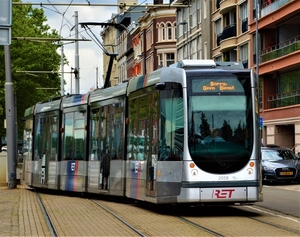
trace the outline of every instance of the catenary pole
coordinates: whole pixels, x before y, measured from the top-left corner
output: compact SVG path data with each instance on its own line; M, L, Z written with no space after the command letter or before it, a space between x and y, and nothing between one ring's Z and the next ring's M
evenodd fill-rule
M11 69L11 61L10 48L9 44L4 46L5 54L5 70L6 74L5 93L6 115L6 126L7 146L8 144L7 151L7 162L8 184L8 188L11 189L16 188L16 173L17 151L16 125L15 112L15 100L14 96Z
M61 96L64 96L64 46L65 45L61 44Z
M79 84L80 84L79 81L80 77L79 72L79 44L77 40L75 42L75 72L74 70L75 76L75 93L79 94L80 93ZM74 15L75 17L75 39L78 39L78 11L75 11Z

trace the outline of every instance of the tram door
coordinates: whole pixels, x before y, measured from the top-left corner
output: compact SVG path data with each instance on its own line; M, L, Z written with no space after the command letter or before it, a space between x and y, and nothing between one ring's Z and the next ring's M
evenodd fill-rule
M109 106L104 106L102 107L101 108L101 121L100 126L101 126L99 130L102 131L100 137L101 150L100 155L100 166L99 185L99 189L107 190L109 186L109 180L110 160L110 139L111 135L110 130L110 121L111 123L109 111Z
M156 91L153 93L148 95L148 99L146 100L150 102L150 108L148 112L148 122L147 120L148 126L147 124L148 130L148 134L149 141L147 141L147 146L149 146L148 153L147 157L146 178L146 196L150 196L154 197L157 196L156 191L156 167L158 154L159 140L159 132L158 125L159 119L158 121L159 116L158 111L159 113L158 104L159 106L158 99L159 93Z
M99 189L108 190L112 192L118 193L122 193L124 188L123 161L123 137L124 139L123 130L123 121L124 103L118 101L114 101L114 103L106 105L101 108L101 126L99 130L101 131L100 138L100 145L101 149L100 164Z
M56 115L50 115L41 116L37 116L36 123L37 124L35 134L36 132L35 139L34 160L35 165L34 170L35 170L33 180L34 184L44 186L44 185L48 186L49 169L49 165L50 161L57 161L58 137L58 120ZM54 178L56 175L56 171L52 175Z

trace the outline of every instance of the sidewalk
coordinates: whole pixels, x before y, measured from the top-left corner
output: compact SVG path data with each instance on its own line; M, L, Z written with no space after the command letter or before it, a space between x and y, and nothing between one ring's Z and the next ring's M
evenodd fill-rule
M8 189L7 186L0 186L0 236L52 236L49 230L46 222L34 192L29 192L26 185L22 184L13 189Z

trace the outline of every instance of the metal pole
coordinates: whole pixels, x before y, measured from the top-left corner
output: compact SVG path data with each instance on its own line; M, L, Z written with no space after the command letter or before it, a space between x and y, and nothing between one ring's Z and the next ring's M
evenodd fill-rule
M78 41L75 41L75 72L75 93L78 94L79 94L79 78L80 80L79 71L79 45ZM78 11L75 11L74 16L75 14L75 39L78 39Z
M256 72L257 78L259 81L259 47L258 43L259 45L258 34L258 23L259 11L259 7L258 0L255 1L256 7L256 39L255 37L256 43Z
M65 45L61 44L61 96L65 95L64 94L64 46Z
M5 93L6 115L6 120L7 150L7 158L8 188L11 189L16 188L16 173L17 151L17 144L15 120L15 100L13 91L13 87L11 71L11 61L10 48L9 44L4 46L5 54L5 70L6 74Z
M186 37L187 51L187 59L190 59L189 52L189 25L187 21L186 23L186 27L187 27L186 32L186 36L187 38Z
M96 67L96 89L98 89L98 67Z
M255 40L256 44L256 77L258 81L258 109L260 110L261 99L260 94L260 88L261 88L259 76L259 42L258 27L259 9L259 5L258 0L255 0L255 4L256 14L255 19L256 17L256 36ZM260 128L260 134L261 144L263 144L264 143L263 138L263 128L264 127Z

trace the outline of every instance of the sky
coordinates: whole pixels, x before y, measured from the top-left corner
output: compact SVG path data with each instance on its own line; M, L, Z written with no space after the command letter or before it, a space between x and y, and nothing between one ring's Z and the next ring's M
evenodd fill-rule
M78 23L85 22L106 22L111 18L113 13L119 12L116 6L72 6L72 4L86 4L89 2L92 4L117 4L118 0L22 0L22 2L41 3L54 4L52 5L43 5L44 13L48 21L44 24L48 24L52 29L56 29L63 38L75 38L75 30L70 31L75 24L74 11L78 11ZM93 41L79 41L78 46L79 44L79 74L80 78L79 89L79 93L87 93L91 88L102 87L103 85L103 50ZM68 43L66 40L64 47L64 53L70 65L64 65L64 79L66 83L64 89L65 93L75 93L75 83L74 74L70 73L71 69L75 67L75 43ZM79 26L78 28L80 40L84 36L87 40L92 38L86 33L84 29ZM100 33L102 31L101 27L94 27L93 32L102 41ZM71 3L71 6L55 6L55 3ZM144 1L138 0L138 4L153 3L153 1L149 0ZM59 48L57 52L61 55L61 49ZM40 5L33 5L33 7L40 7Z

